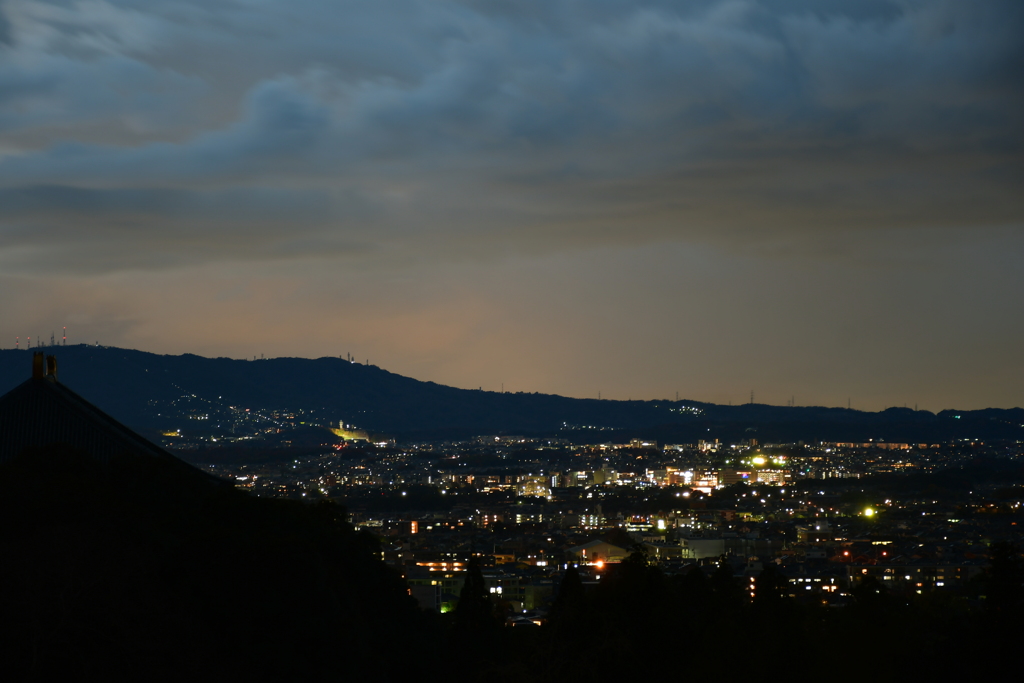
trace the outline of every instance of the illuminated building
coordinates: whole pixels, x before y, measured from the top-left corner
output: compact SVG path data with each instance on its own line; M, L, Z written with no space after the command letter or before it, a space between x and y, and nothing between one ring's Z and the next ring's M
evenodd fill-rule
M521 496L532 496L545 497L550 495L550 490L548 477L541 475L527 475L520 478L518 485L518 494Z
M580 564L594 564L598 562L620 562L629 556L629 551L625 549L602 540L597 539L584 544L570 548L566 552L569 558L573 561Z
M757 483L765 483L783 485L792 481L792 475L788 470L776 469L757 469L755 473Z

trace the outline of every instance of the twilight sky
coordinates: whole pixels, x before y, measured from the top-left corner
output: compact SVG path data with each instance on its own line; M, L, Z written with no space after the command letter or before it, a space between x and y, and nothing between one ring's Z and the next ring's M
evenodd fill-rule
M940 408L1024 406L1024 4L1018 0L376 0L0 0L0 325L6 346L68 327L70 341L227 357L353 355L397 373L456 386L622 399L680 398L784 404Z

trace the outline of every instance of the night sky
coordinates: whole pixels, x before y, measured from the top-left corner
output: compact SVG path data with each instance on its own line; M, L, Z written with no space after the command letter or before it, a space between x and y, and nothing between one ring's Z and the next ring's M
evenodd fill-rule
M1021 406L1024 375L1024 4L1018 0L721 0L651 2L615 0L0 0L0 329L5 347L68 327L69 341L224 357L353 355L396 373L461 387L624 399L674 398L782 404L943 409Z

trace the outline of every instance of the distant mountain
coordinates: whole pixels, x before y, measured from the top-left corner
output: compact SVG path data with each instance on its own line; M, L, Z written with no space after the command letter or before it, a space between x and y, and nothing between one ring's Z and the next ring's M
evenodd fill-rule
M763 443L823 440L935 442L955 439L1024 439L1024 408L932 412L895 408L873 413L839 408L774 406L759 404L725 406L686 400L623 401L570 398L544 394L490 392L454 388L401 376L371 365L353 363L340 358L243 360L186 355L170 356L118 348L76 345L42 349L57 356L59 380L122 422L136 429L168 428L166 406L184 396L195 396L197 400L252 409L303 410L311 421L337 424L339 419L363 429L404 437L441 438L488 434L560 434L578 441L600 442L638 436L672 443L718 438L728 442L753 437ZM31 352L4 349L0 353L0 395L30 376Z

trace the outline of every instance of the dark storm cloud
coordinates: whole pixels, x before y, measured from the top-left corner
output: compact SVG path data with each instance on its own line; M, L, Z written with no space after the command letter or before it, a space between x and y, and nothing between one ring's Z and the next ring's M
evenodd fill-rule
M902 3L897 0L859 0L852 2L841 0L761 0L760 5L767 13L791 14L810 14L822 20L833 18L843 18L863 22L889 22L900 18L903 14Z
M284 220L304 227L291 249L320 255L330 243L369 244L399 240L452 255L680 240L742 243L842 231L868 233L889 227L982 226L1020 223L1022 167L1022 10L1017 2L898 1L634 2L607 0L548 2L233 3L130 2L48 3L7 0L9 56L0 66L0 183L11 206L0 215L2 243L26 248L28 225L44 225L51 236L101 229L105 219L132 230L125 265L135 265L146 244L169 245L182 236L171 227L187 216L213 248L175 251L175 258L227 258L238 231L251 230L255 247L238 245L236 258L264 258L274 244L265 227ZM68 210L26 209L42 186L72 202L78 190L103 202L79 207L77 229ZM296 202L292 188L302 186L318 200Z
M211 177L222 178L229 182L239 177L276 177L292 170L286 167L291 160L312 160L329 124L329 117L319 103L289 85L290 78L282 82L264 82L257 86L247 99L246 112L241 120L223 130L203 134L183 144L159 142L129 148L62 142L43 152L15 159L7 164L0 163L0 179L5 177L5 170L22 178L71 182L87 178L90 183L105 182L133 184L141 182L160 183L202 182Z
M4 3L0 0L0 45L12 46L12 36L11 23L7 18L4 9Z

